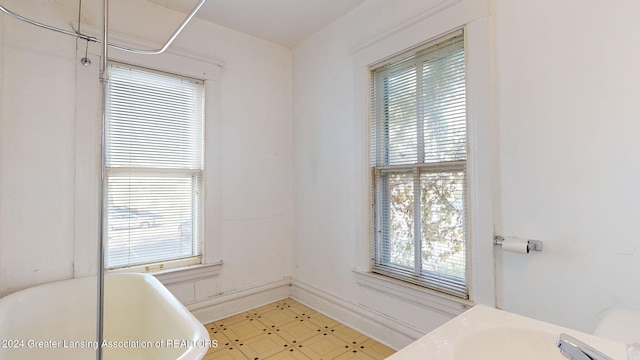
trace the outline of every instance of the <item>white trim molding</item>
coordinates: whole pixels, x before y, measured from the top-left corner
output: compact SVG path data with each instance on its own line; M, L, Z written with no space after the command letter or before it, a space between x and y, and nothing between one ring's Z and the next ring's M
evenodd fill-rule
M157 55L170 54L178 57L182 59L189 59L200 63L204 63L217 66L221 68L226 64L223 60L214 58L196 53L191 50L179 48L174 44L163 53L152 56L141 54L137 54L129 52L116 48L111 48L117 57L122 57L121 54L128 54L135 58L135 57L143 59L147 61ZM162 46L161 44L141 38L110 30L109 36L110 42L127 47L145 49L156 49ZM82 29L85 34L91 36L98 38L101 36L101 29L87 24L83 24Z
M336 296L316 287L295 278L287 277L277 280L217 294L212 297L202 300L193 300L184 304L203 324L218 320L264 305L290 297L325 315L330 317L396 350L402 348L423 336L425 332L413 326L367 306ZM463 312L461 307L459 313ZM455 311L450 309L450 313Z
M315 310L335 319L380 342L394 349L401 349L426 334L425 333L411 325L368 307L334 295L304 282L298 279L292 278L291 297Z
M285 277L276 280L216 294L208 299L185 301L185 306L203 323L207 323L228 317L264 305L290 297L325 315L330 317L396 350L403 348L426 334L425 331L370 307L332 294L297 278ZM443 314L447 317L452 318L462 313L473 306L471 302L459 299L450 299L443 296L430 294L428 290L418 289L396 284L392 281L378 279L378 275L368 273L354 269L359 285L395 296L415 305Z
M221 142L222 96L221 83L223 68L223 63L217 60L194 54L179 53L172 50L156 56L147 56L120 51L111 53L111 60L175 74L204 80L205 92L205 154L204 185L205 189L204 210L204 246L202 262L203 270L209 264L215 265L221 262L221 179L220 175L222 163L220 146ZM76 104L83 104L76 107L75 122L75 182L74 186L75 200L74 227L74 277L90 276L96 273L95 251L98 241L98 202L101 195L98 191L100 162L100 130L98 121L91 121L99 118L98 110L99 70L96 65L85 67L76 61ZM99 63L99 44L90 42L88 56L94 64ZM146 42L122 35L114 34L114 39L127 39L122 43L133 44L137 47ZM87 26L88 34L93 31Z
M219 293L207 299L194 301L185 304L186 308L191 311L194 316L203 323L207 323L224 318L264 305L287 298L291 296L291 280L288 276L284 278L269 282L259 284L255 284L241 289L235 289L230 291Z
M357 45L350 50L351 53L355 53L384 39L389 37L410 27L417 23L429 18L434 15L460 2L462 0L440 0L432 5L432 6L422 11L408 20L404 20L396 24L389 30Z
M202 280L215 277L219 275L223 262L220 261L212 264L201 264L175 269L170 269L151 273L166 286L169 285L175 285L187 282L193 282L198 280Z
M371 76L369 66L426 43L456 29L465 28L465 51L467 59L467 101L468 131L470 154L468 160L469 194L469 235L468 249L470 256L468 283L470 300L475 304L495 305L495 296L493 234L493 200L492 171L494 167L491 113L489 13L488 2L466 1L443 1L433 9L439 15L429 12L413 24L370 41L353 50L353 58L355 78L355 127L362 130L356 133L354 142L362 145L356 149L357 153L354 167L358 181L353 200L358 218L355 236L358 250L355 267L359 269L368 269L370 265L371 213L369 123ZM363 284L373 288L373 283L362 276L358 276ZM383 286L378 282L377 291Z
M435 311L450 317L455 317L474 306L473 302L450 296L442 293L377 274L364 270L352 269L356 276L357 283L361 286L385 293L385 294L432 311Z

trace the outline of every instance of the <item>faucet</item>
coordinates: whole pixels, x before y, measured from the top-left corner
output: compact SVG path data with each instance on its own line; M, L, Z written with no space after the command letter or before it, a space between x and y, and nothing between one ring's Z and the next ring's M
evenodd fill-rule
M571 360L614 360L590 346L563 332L559 337L556 344L562 355Z

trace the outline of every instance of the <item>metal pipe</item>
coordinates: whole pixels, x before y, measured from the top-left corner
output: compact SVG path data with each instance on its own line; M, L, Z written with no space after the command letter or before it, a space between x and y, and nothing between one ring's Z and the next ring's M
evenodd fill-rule
M0 5L0 11L1 11L14 18L45 29L50 30L72 36L77 38L81 38L88 41L92 41L96 42L98 39L89 36L67 30L58 28L35 21L22 16L9 10L2 5Z
M112 47L121 50L138 54L151 55L160 54L164 52L187 25L205 3L208 0L200 0L199 2L187 16L173 34L166 42L161 48L154 50L148 50L128 48L120 45L114 44L108 44Z
M145 55L154 55L163 53L168 48L187 25L206 2L208 0L200 0L187 16L169 39L165 43L161 48L153 50L131 48L121 45L106 42L110 47L133 53ZM20 15L9 10L2 5L0 5L0 11L1 11L14 18L45 29L93 42L101 43L102 40L78 32L74 32L44 24L27 18Z
M103 0L103 5L102 54L100 64L101 102L101 115L100 168L99 199L98 249L97 284L97 312L96 335L98 345L96 349L96 360L103 360L103 349L102 345L104 338L104 286L105 264L104 247L105 243L104 238L104 205L106 150L106 125L109 78L108 59L108 44L109 4L109 0Z

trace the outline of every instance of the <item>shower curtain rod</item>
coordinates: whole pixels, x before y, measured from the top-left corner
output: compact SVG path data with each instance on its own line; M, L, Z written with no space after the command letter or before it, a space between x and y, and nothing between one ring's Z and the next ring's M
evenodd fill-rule
M153 50L139 49L131 48L116 44L109 43L108 46L121 50L137 54L150 55L160 54L164 52L187 25L207 0L199 0L198 3L187 16L169 39L165 43L161 48ZM75 32L55 27L32 20L22 16L9 10L2 5L0 5L0 10L11 17L45 29L57 32L85 40L91 42L101 43L102 41L98 38L86 35L79 32Z

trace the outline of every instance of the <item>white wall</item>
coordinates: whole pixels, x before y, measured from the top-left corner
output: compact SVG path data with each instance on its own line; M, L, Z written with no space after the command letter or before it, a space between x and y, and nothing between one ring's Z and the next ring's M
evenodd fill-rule
M495 6L497 89L499 139L501 215L496 221L498 232L543 240L545 248L542 253L527 257L508 254L503 255L503 305L505 309L590 332L606 308L621 305L640 308L640 225L639 158L640 110L638 96L640 47L630 45L640 43L640 29L633 25L640 10L640 3L633 0L621 0L614 3L570 0L517 1L497 0Z
M4 95L4 73L3 68L4 60L4 56L0 56L0 179L2 179L3 169L3 155L4 151L3 144L3 119L4 107L3 103ZM0 48L4 50L4 15L0 19ZM2 196L3 192L2 191L2 181L0 181L0 228L2 228L2 214L3 210L2 203L3 203ZM2 242L0 242L0 254L4 252ZM4 262L0 261L0 273L4 272L2 263Z
M496 0L490 4L489 28L485 39L491 43L489 77L482 80L492 95L492 126L488 131L495 137L490 148L493 171L493 215L488 220L498 234L544 240L544 251L526 256L497 253L497 302L507 310L590 332L607 308L621 305L640 308L640 285L639 194L636 187L640 178L638 163L640 129L637 86L640 82L638 67L640 31L633 23L640 6L637 1L627 0L612 4L571 0L520 1ZM446 320L447 316L358 285L352 270L366 255L361 224L367 222L361 185L368 175L359 170L367 126L357 121L365 103L361 97L356 55L362 49L394 37L394 29L420 25L412 20L432 3L412 0L393 2L370 0L347 16L331 24L294 48L294 252L293 277L346 302L387 315L421 331L427 331ZM428 19L433 23L445 23L454 8L483 2L453 2L457 4ZM392 40L399 48L416 39L396 38ZM491 254L479 260L492 262ZM491 241L491 236L473 241Z
M73 210L74 95L75 43L74 39L36 31L11 19L5 18L3 56L3 110L2 151L0 231L0 295L31 285L71 277L73 273ZM64 18L70 14L49 2L40 2L38 6L20 1L10 1L3 4L22 13L27 11L38 20L49 19L52 25L62 27L68 26Z
M494 215L485 225L495 225L497 233L544 240L545 251L525 257L509 254L498 257L498 302L508 310L590 332L608 307L622 305L640 308L639 242L637 156L640 152L637 89L640 32L635 24L640 5L634 0L620 0L613 6L602 2L493 0L490 18L484 14L485 1L372 0L310 37L292 51L197 19L178 40L174 48L225 62L220 85L220 233L220 258L225 261L220 277L174 289L184 302L200 300L294 275L294 283L325 298L425 333L450 318L452 314L361 286L352 269L366 262L366 203L361 186L367 177L361 166L366 147L366 131L358 118L363 113L356 54L384 41L386 49L396 51L427 39L439 29L459 23L488 21L491 25L491 78L479 80L493 92L494 140L490 156L497 159L493 183ZM78 202L75 183L77 150L76 113L92 112L75 100L82 89L75 86L77 60L74 40L4 18L0 19L2 103L0 109L0 295L39 283L72 277L78 256L95 256L74 242L74 215ZM180 14L139 1L113 0L112 30L160 43L173 29L161 30L182 20ZM76 19L75 1L8 0L3 5L31 17L63 28ZM98 24L96 5L86 2L85 22ZM474 261L491 262L491 255Z
M74 213L91 201L91 188L74 185L74 179L96 176L97 172L87 175L77 171L83 164L76 147L92 149L91 139L96 139L95 127L78 122L99 120L85 115L98 113L95 108L79 99L97 97L97 86L75 86L86 74L75 71L77 63L84 54L84 41L76 57L74 39L5 18L5 44L2 48L4 86L2 148L0 231L0 296L33 285L72 277L86 274L94 272L95 247L85 245L96 240L78 238L74 245L74 231L94 234L95 224L74 223ZM221 252L212 256L225 262L218 277L180 285L172 289L183 302L190 303L210 299L220 294L280 280L290 273L291 197L291 51L287 48L196 19L185 30L172 46L172 51L224 63L219 86L217 104L215 124L206 124L218 130L216 148L219 152L215 165L217 189L209 189L219 201L216 238L205 239ZM113 0L111 4L111 31L144 42L162 43L181 21L184 15L141 1ZM21 14L65 29L77 18L77 1L6 1L4 5ZM101 24L97 3L84 1L83 23L88 32ZM96 162L98 147L94 142L93 149L96 153L89 160Z
M474 74L478 69L482 73L473 78L474 95L472 118L486 128L473 133L486 137L479 146L487 150L483 162L485 177L491 173L491 144L485 140L491 134L488 113L490 108L489 87L489 51L488 3L481 1L421 1L413 0L393 1L371 0L344 17L326 27L294 48L293 76L294 84L294 234L293 239L294 253L293 276L299 282L326 293L337 303L350 304L372 318L390 318L396 328L405 333L406 338L393 338L394 334L381 332L369 325L361 326L361 330L395 347L401 346L412 338L433 329L463 310L458 302L450 302L450 310L435 305L442 298L417 292L411 299L401 299L400 291L380 291L371 289L371 281L352 269L366 270L368 266L368 128L366 100L369 94L367 72L368 65L468 24L469 36L485 46L485 52L475 45L469 55L473 60ZM473 279L485 279L471 296L493 303L493 293L482 292L487 288L492 288L491 205L491 183L486 181L478 188L489 187L479 208L488 204L488 221L478 225L477 243L485 254L478 266L489 270ZM487 242L481 243L483 232Z

